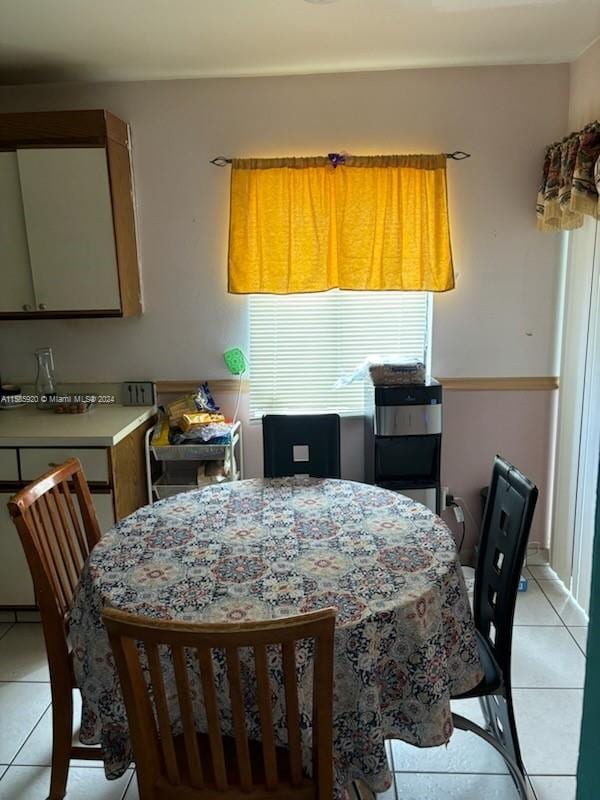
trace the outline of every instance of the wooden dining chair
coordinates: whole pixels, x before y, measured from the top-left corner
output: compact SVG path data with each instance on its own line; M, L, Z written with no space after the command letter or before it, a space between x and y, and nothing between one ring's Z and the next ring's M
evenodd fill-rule
M333 691L333 640L336 609L326 609L291 618L236 624L191 624L145 618L108 608L103 613L122 687L127 714L141 800L207 800L231 798L253 800L332 800L333 786L332 715ZM296 667L295 643L307 639L314 640L312 732L313 776L308 779L302 768L300 717ZM288 747L275 747L272 701L274 688L270 684L268 664L273 644L281 649ZM253 648L256 677L256 693L261 742L248 740L244 691L241 676L239 648ZM234 735L230 737L221 734L219 701L215 679L212 650L223 648L227 671L228 694ZM208 734L197 734L194 713L195 702L191 690L190 654L194 654L194 676L201 686ZM174 737L166 696L176 693L183 734ZM167 688L158 650L170 647L175 686ZM142 661L148 662L148 678L144 677Z
M73 700L72 691L76 686L68 637L68 614L71 607L74 592L87 556L100 538L101 534L88 485L78 459L73 458L49 471L17 493L8 503L9 512L17 528L28 563L41 618L49 666L52 703L53 735L50 791L49 800L61 800L65 796L70 758L102 760L102 751L100 747L73 746Z

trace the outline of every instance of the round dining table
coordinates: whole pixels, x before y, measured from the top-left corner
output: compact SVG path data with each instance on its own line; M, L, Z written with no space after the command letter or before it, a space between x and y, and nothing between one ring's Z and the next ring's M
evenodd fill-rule
M201 622L259 620L290 616L331 606L337 608L334 673L334 742L335 798L344 797L344 787L358 778L376 793L386 790L391 782L384 741L394 737L421 747L445 744L453 733L449 698L473 688L482 677L471 610L452 534L443 521L426 507L398 493L357 482L297 477L236 481L187 492L139 509L105 534L90 555L77 588L69 623L75 672L83 703L80 741L103 746L107 778L119 777L132 761L127 722L109 642L101 620L102 608L109 606L155 618ZM296 657L300 696L310 703L310 649ZM273 716L276 739L286 745L284 702L276 699ZM272 663L271 679L274 693L284 694L281 668ZM302 739L310 753L310 726L308 721ZM222 679L223 703L227 702L227 680Z

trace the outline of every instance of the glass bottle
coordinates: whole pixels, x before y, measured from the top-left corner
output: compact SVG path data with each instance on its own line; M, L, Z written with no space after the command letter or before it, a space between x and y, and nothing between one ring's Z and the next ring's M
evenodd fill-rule
M37 374L36 381L37 409L44 409L51 408L51 404L56 397L53 356L51 347L36 349L35 354L37 361Z

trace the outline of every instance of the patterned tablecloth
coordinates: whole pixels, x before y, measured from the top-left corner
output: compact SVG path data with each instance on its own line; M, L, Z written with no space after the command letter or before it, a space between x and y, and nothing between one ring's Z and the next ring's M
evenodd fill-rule
M449 697L472 688L481 678L472 618L453 538L444 522L423 506L397 494L368 485L346 481L291 478L230 483L180 495L143 508L116 525L95 548L82 574L70 620L75 670L83 699L82 742L103 744L107 777L119 777L131 761L126 719L107 637L100 619L104 604L156 617L196 621L234 621L285 616L336 605L334 731L336 798L348 781L361 777L374 791L383 791L391 783L383 741L395 737L423 747L446 743L452 732ZM309 649L299 652L299 683L303 706L303 743L307 754L310 748L310 692L301 690L311 676ZM273 714L278 742L285 745L284 710L279 697ZM273 685L282 686L281 663L275 658L270 665ZM250 734L259 738L249 687L250 709L248 721ZM223 676L223 707L227 707L227 683ZM218 653L214 653L216 673L223 672ZM222 722L225 732L230 721L225 710Z

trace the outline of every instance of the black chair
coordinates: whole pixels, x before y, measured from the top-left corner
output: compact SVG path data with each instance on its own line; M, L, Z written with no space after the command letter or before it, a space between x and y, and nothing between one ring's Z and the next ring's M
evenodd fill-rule
M513 466L496 455L483 519L475 574L474 613L476 632L484 677L480 684L470 691L452 699L478 697L480 701L485 719L486 729L457 714L452 715L455 728L474 732L492 745L504 758L522 799L528 800L529 796L524 768L521 756L513 708L510 671L513 621L519 581L538 493L537 487Z
M339 478L341 473L340 460L340 417L336 414L307 415L263 415L263 439L264 477L270 478L291 476L300 474L323 478Z

